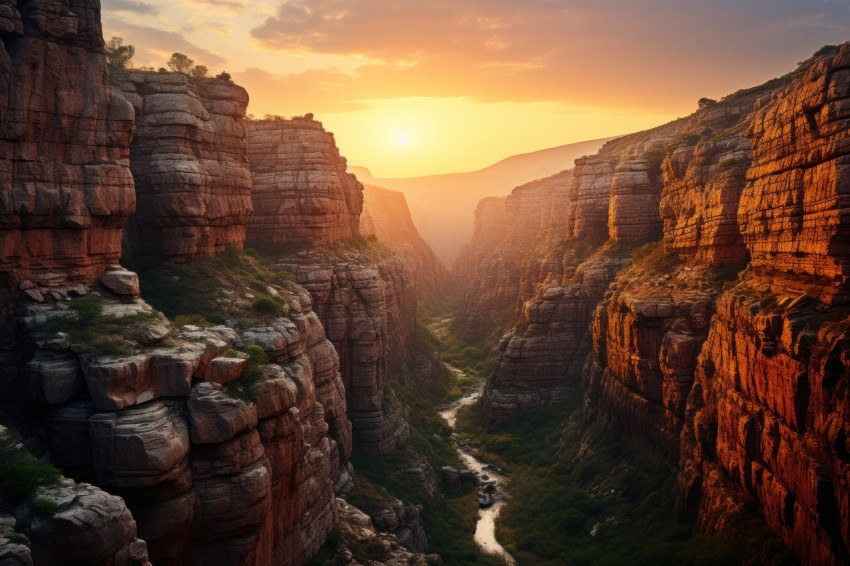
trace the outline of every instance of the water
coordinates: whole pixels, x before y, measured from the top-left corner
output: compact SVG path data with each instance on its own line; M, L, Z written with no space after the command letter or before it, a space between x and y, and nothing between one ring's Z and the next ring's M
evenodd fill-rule
M500 510L504 504L506 478L478 459L466 447L458 446L458 452L467 469L474 471L480 479L493 482L497 490L493 495L496 500L489 508L479 510L479 515L474 536L474 540L485 553L500 556L508 565L515 565L516 561L496 539L495 532L495 522ZM483 387L483 383L478 383L461 398L439 413L452 429L455 428L458 409L474 402L480 397ZM454 366L446 364L450 370L461 376L466 375Z

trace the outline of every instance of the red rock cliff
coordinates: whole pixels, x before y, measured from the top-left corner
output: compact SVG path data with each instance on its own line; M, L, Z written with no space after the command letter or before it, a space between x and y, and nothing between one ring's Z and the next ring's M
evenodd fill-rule
M5 2L0 17L0 78L0 195L0 276L18 281L28 277L57 284L65 282L86 283L96 280L107 264L116 263L121 253L122 227L136 206L127 153L133 131L133 108L120 94L108 86L98 3L93 1L33 1Z
M196 79L177 73L131 72L114 74L110 81L122 90L135 109L136 130L130 152L131 166L136 185L137 209L128 226L127 239L134 254L161 256L178 263L218 255L228 246L243 247L246 225L252 211L250 174L247 161L244 119L249 97L245 89L228 81L212 78Z

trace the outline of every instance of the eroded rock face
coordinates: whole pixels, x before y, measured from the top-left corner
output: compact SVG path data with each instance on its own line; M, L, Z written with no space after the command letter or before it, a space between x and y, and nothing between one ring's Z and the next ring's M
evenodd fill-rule
M838 564L848 562L850 481L846 442L848 417L847 394L842 385L848 376L847 334L850 323L843 308L834 306L845 300L844 222L839 220L844 184L841 163L849 126L839 110L848 96L850 46L846 45L805 64L792 82L754 115L747 135L751 138L753 157L738 209L738 222L752 265L718 301L708 337L697 364L694 385L687 402L679 490L679 504L706 532L722 531L733 519L742 493L756 499L768 523L807 564Z
M68 1L29 0L15 3L4 2L0 23L3 33L0 51L0 113L0 236L0 275L16 284L29 277L58 285L93 282L108 264L116 263L121 253L122 226L135 207L135 198L127 154L133 132L134 113L130 104L116 91L108 86L98 3L94 0Z
M134 106L136 117L136 130L130 153L131 166L136 185L137 209L128 227L128 240L135 254L162 256L176 262L188 262L195 258L216 256L229 246L243 247L247 222L252 211L251 190L252 184L248 165L244 115L249 100L245 89L228 81L211 78L195 79L180 73L130 72L113 74L111 81Z
M353 175L346 172L347 164L337 148L332 134L324 130L321 123L308 117L274 121L251 121L246 123L248 134L248 154L253 182L252 196L255 210L249 221L247 236L249 242L267 245L294 243L332 243L359 235L359 219L363 205L362 186Z
M409 264L408 270L416 275L417 292L420 298L427 300L437 300L445 293L448 274L445 268L419 233L413 222L403 193L366 185L364 192L364 205L360 223L361 234L365 236L376 235L379 241L397 253Z
M409 437L409 426L398 408L391 406L384 397L384 382L399 372L406 356L407 344L413 332L416 314L416 295L413 277L400 257L386 252L348 252L346 259L332 250L319 249L282 259L278 267L289 274L309 291L316 311L326 330L328 338L339 355L340 371L344 382L349 416L354 429L354 441L364 450L378 454L388 454Z
M307 291L294 286L295 292L274 291L285 297L287 316L262 321L270 326L247 324L206 328L188 326L137 342L127 331L129 353L107 355L90 351L61 333L40 331L45 320L70 314L65 303L50 297L37 301L20 293L17 324L26 332L35 351L21 388L36 405L29 405L41 419L23 421L35 438L44 442L44 452L71 477L96 483L123 498L133 519L131 534L145 540L151 561L157 564L302 564L319 548L333 522L333 487L350 455L351 437L337 356L312 308ZM100 286L103 311L119 318L156 314L143 300L114 295ZM246 356L221 357L227 349L261 343L272 363L247 368ZM53 541L57 549L65 549L75 534L62 525L45 527L37 544ZM95 529L112 542L89 546L107 555L126 533L112 532L123 524L116 520ZM235 393L232 384L250 380L253 397ZM60 397L45 394L52 382L62 384ZM225 387L208 378L222 375L221 365L227 365ZM136 564L117 554L114 564ZM103 555L91 564L107 564Z

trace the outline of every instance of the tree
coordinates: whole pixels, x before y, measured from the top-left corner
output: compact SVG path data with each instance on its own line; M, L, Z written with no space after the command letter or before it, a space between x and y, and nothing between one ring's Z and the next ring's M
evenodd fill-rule
M221 80L229 81L231 80L231 76L228 72L224 71L223 71L219 74L214 77Z
M706 108L714 105L717 104L717 101L713 99L705 97L703 97L698 100L698 107L702 109L702 108Z
M123 38L114 36L105 44L105 51L107 59L107 64L110 70L117 71L125 70L129 67L131 60L135 53L135 48L131 45L123 45Z
M171 57L167 62L168 68L172 71L186 74L191 70L195 62L183 53L173 53Z
M208 74L208 68L203 65L196 65L191 69L190 74L193 78L205 78Z

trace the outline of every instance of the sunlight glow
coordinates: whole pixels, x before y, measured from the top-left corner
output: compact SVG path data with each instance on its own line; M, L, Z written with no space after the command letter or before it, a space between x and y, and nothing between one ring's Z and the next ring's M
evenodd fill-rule
M397 146L402 147L407 146L410 140L408 135L406 134L398 134L395 139L395 142Z

